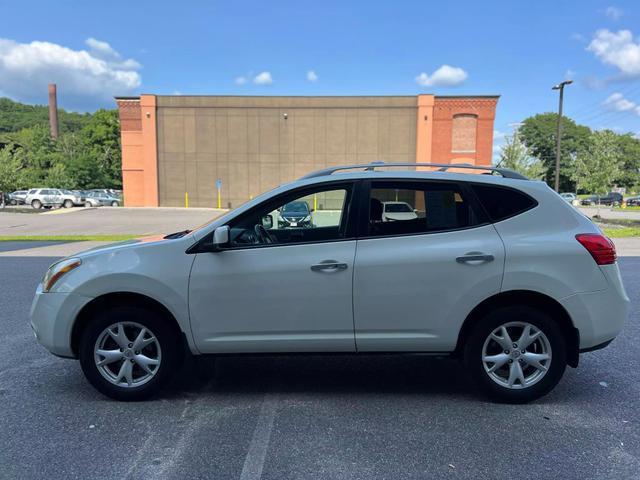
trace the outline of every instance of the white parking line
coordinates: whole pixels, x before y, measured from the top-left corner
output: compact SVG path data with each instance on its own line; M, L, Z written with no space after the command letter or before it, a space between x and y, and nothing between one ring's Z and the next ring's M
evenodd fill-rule
M240 477L240 480L258 480L261 478L273 426L277 409L277 398L269 393L265 395L257 422Z

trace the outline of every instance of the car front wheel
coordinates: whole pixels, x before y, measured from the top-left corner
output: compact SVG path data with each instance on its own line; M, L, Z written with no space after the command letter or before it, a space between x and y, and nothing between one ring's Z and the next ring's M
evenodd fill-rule
M65 200L63 204L64 208L71 208L73 207L73 203L72 201L67 199L68 200Z
M42 203L38 200L33 200L31 203L32 208L35 209L39 209L42 207Z
M117 400L129 401L144 400L156 395L170 380L178 365L180 356L180 347L175 333L165 317L145 308L129 306L123 306L110 309L99 314L90 321L81 340L80 351L80 361L85 376L96 389L105 395Z
M120 204L116 201L113 201L111 204L112 207L118 207L119 205Z
M467 369L480 389L494 400L510 403L524 403L542 397L551 391L560 380L566 367L566 344L562 331L558 325L547 313L530 307L511 306L497 309L487 314L477 323L468 337L464 353L464 361Z

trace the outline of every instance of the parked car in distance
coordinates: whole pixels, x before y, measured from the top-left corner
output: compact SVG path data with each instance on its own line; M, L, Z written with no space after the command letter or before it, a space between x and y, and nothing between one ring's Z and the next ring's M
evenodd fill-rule
M121 204L121 199L109 194L102 191L91 191L86 195L84 203L86 207L90 207L107 206L117 207Z
M567 192L568 193L560 193L560 196L567 202L571 204L573 204L573 203L577 198L576 194Z
M12 205L20 205L25 203L25 199L27 195L28 190L20 190L12 192L8 195L9 199L9 203Z
M444 167L482 169L494 175L409 169L434 164L370 164L322 169L264 194L199 228L90 250L53 263L37 288L29 317L37 340L57 356L77 358L88 381L103 394L119 400L140 400L153 396L172 379L185 352L196 355L300 353L425 353L462 359L465 370L485 394L500 401L523 403L543 396L558 384L567 366L578 367L580 353L605 348L621 331L629 310L629 300L623 286L613 243L586 216L568 205L544 182L528 180L512 170L453 164ZM316 228L278 227L271 216L274 211L304 210L301 199L330 198L330 215ZM395 196L425 214L406 220L383 221L382 201Z
M632 197L628 197L626 200L627 207L628 206L640 206L640 196L634 196Z
M393 201L389 201L385 202L382 202L383 208L382 217L382 221L409 220L418 218L416 211L407 202Z
M592 206L599 205L612 206L616 206L621 204L623 200L623 195L617 192L611 192L605 195L592 195L588 197L581 199L580 204L584 206Z
M76 205L80 205L81 201L80 197L72 192L67 190L54 189L48 188L41 188L39 189L33 189L29 190L25 198L25 204L31 205L35 209L39 209L43 207L61 207L70 208Z
M279 228L287 228L289 227L298 228L313 227L312 218L312 211L313 211L305 201L293 201L282 206L279 212L278 223Z

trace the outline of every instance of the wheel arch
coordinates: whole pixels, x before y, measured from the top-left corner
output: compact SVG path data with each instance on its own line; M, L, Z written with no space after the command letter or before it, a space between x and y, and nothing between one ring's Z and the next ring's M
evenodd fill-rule
M491 310L501 307L510 306L528 306L539 309L547 313L559 323L567 342L567 363L573 367L577 367L579 359L579 332L575 327L567 311L558 301L547 295L539 292L527 290L513 290L499 293L482 301L468 315L463 323L459 333L455 351L457 356L462 353L467 338L476 322Z
M188 350L189 348L187 339L176 318L167 307L157 300L143 294L123 291L124 292L112 292L104 294L93 299L85 305L83 307L78 314L73 325L71 335L71 348L75 357L77 357L82 336L93 314L102 309L106 309L113 306L142 306L164 317L181 339L182 347Z

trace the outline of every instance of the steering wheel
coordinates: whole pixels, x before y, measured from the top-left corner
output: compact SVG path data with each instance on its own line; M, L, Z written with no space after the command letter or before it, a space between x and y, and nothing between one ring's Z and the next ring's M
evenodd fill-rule
M264 227L264 226L260 224L256 224L254 228L255 233L258 240L260 244L272 244L273 242L273 238L272 238Z

